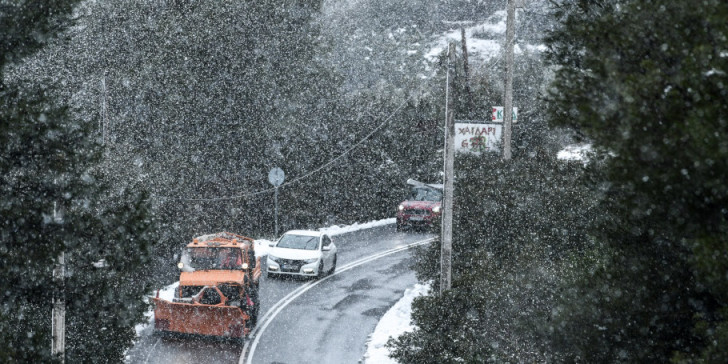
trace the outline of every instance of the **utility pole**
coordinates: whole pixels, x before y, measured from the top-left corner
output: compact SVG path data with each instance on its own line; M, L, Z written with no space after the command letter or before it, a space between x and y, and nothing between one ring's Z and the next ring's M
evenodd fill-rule
M515 16L516 0L507 0L506 38L505 53L506 72L504 106L503 151L503 160L511 160L511 142L512 114L513 104L512 100L513 96L513 73L514 57L513 52L515 32Z
M52 355L60 358L62 364L65 363L65 299L64 295L65 289L64 277L65 273L65 253L62 251L59 255L53 271L53 281L59 289L58 293L54 294L52 309L52 351ZM54 210L53 212L54 222L58 219L56 202L54 204Z
M279 229L278 224L278 213L279 215L278 208L278 186L274 186L274 194L275 214L275 225L274 236L276 240L279 236L278 233Z
M467 112L468 118L472 114L473 108L473 99L471 90L470 85L470 77L468 55L467 47L466 42L466 34L464 28L461 28L461 37L462 47L464 78L464 85L465 93L467 97L467 105L468 109Z
M102 139L102 145L106 145L106 123L107 109L106 100L107 96L106 85L106 76L105 74L101 81L102 87L102 108L101 113L102 113L101 117Z
M285 179L285 173L281 168L275 167L269 171L268 180L274 187L274 192L275 214L275 238L278 239L278 189L281 185Z
M455 63L455 43L450 43L448 51L448 63L446 81L446 108L445 106L446 117L444 159L444 189L441 236L441 270L440 291L441 295L445 291L451 289L452 234L453 208L454 181L454 133L453 82L454 74L453 70Z

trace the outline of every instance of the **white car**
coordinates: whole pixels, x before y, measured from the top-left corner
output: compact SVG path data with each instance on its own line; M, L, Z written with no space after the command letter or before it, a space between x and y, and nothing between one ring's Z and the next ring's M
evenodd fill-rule
M325 274L330 274L335 271L337 259L337 249L331 238L327 234L317 231L293 230L285 233L271 248L267 257L267 276L271 277L279 275L283 275L321 277Z

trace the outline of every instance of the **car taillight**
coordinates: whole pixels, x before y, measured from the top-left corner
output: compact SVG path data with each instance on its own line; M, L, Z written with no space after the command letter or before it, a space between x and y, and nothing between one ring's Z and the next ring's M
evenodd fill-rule
M169 320L163 319L155 319L155 329L160 330L168 330L170 325Z

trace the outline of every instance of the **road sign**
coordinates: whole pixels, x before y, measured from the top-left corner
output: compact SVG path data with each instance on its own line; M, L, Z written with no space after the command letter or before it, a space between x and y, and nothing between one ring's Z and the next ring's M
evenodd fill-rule
M279 167L275 167L270 170L268 177L269 182L274 186L276 187L280 186L283 182L285 178L285 174L282 169L278 168Z
M492 109L492 122L497 123L503 123L504 115L504 107L502 106L493 106ZM517 120L518 109L517 107L513 107L512 116L512 122L516 124Z
M455 130L454 139L456 152L465 152L477 154L488 151L492 152L496 152L500 150L499 145L501 140L503 124L455 123Z

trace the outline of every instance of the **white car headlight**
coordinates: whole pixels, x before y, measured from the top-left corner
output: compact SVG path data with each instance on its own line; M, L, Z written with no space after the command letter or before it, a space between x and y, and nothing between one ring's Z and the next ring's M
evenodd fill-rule
M313 263L319 260L319 258L310 258L312 259L307 259L303 260L304 262L304 263L308 264Z
M268 259L272 261L277 263L278 262L278 258L274 256L269 254L268 257Z
M398 207L398 208L400 211L404 210L404 205L400 204Z
M441 207L439 206L435 206L432 210L433 213L439 213L441 209Z

